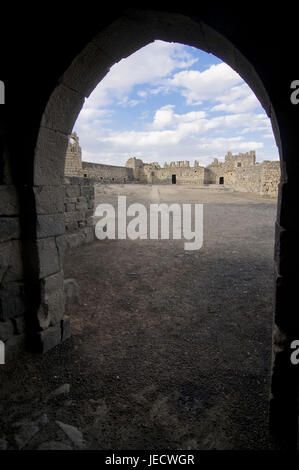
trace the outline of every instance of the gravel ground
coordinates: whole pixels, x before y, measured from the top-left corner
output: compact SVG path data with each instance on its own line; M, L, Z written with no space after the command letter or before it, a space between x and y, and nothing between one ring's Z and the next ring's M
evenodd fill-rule
M184 251L183 240L105 240L68 251L65 261L65 278L75 278L79 287L79 301L68 305L67 310L72 322L72 338L41 357L24 354L17 363L1 366L0 414L2 422L0 437L0 447L32 449L40 448L137 449L268 449L268 407L271 352L271 332L273 309L273 255L276 200L222 190L165 186L113 185L97 187L96 203L115 201L118 195L126 195L128 204L133 202L204 203L204 244L199 251Z

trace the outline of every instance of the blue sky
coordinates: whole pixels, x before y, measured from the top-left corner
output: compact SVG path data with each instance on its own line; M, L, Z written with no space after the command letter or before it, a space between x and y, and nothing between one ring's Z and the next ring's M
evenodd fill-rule
M228 150L234 153L256 150L257 161L270 160L278 160L278 153L269 119L252 91L236 72L219 59L198 49L180 44L155 41L114 65L86 101L75 124L74 129L79 135L84 160L92 162L124 165L127 159L133 156L140 158L145 162L156 162L161 163L182 160L189 160L191 164L197 159L201 165L207 165L216 157L222 161Z

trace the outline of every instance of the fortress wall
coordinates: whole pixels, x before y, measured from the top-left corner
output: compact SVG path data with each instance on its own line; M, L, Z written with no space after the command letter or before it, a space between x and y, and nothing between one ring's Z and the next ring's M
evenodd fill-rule
M64 201L64 209L65 231L66 247L69 248L76 247L89 242L93 241L95 237L93 224L94 202L94 187L95 181L89 178L79 177L65 177L65 181L64 188L65 192Z
M265 161L265 162L248 167L239 167L235 168L235 180L234 189L237 191L253 192L262 195L276 196L278 192L278 185L280 181L280 162L276 161Z
M235 167L235 179L234 190L242 192L251 192L261 194L261 186L262 166L261 164L257 164L252 166L246 167Z
M244 153L240 153L236 155L232 155L231 152L228 152L225 157L225 163L226 165L232 167L229 169L232 169L239 166L237 165L240 164L242 168L242 166L246 166L246 167L250 166L255 165L256 159L255 151L249 151L251 152Z
M261 190L262 194L273 196L277 195L278 191L278 185L280 181L280 162L276 161L264 161L262 165L261 186Z
M108 165L102 164L97 164L86 162L82 162L82 175L89 178L93 178L106 183L109 182L119 183L123 183L128 181L132 181L134 179L133 170L132 168L117 166Z
M193 184L201 185L206 184L220 184L221 179L224 185L233 187L236 191L250 192L273 196L277 195L277 188L280 178L280 166L278 161L268 161L256 165L255 151L234 155L229 151L225 156L225 161L221 162L216 157L212 163L206 167L200 166L197 160L191 168L189 161L182 161L166 163L162 169L159 164L154 162L149 164L135 157L129 158L125 166L118 166L103 164L83 162L81 157L82 153L77 134L73 133L70 138L67 150L65 166L65 175L76 177L91 178L100 183L118 183L135 182L154 184L172 184L172 175L176 175L176 183L184 185Z
M235 181L234 171L235 170L223 163L221 163L217 165L211 165L205 170L207 170L205 179L205 183L208 184L219 184L220 177L224 177L224 184L227 185L234 185Z
M150 181L154 184L172 184L172 175L176 175L176 184L204 184L204 179L205 171L204 167L198 167L193 168L189 167L174 167L157 169L152 171L153 175Z

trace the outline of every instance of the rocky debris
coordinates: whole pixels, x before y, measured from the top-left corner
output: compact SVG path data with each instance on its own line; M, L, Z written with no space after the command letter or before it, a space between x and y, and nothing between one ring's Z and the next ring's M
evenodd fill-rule
M36 425L44 426L48 424L49 422L49 421L48 417L46 413L43 413L35 422Z
M24 423L20 428L18 434L15 435L15 442L19 450L24 448L26 446L39 430L39 428L36 424L32 423L28 422L30 423Z
M71 446L64 443L65 442L53 441L48 441L48 442L41 443L37 449L38 450L73 450Z
M9 443L5 440L7 439L0 439L0 450L7 450L8 444Z
M61 395L64 394L68 394L70 391L70 384L66 383L65 383L53 391L52 395L55 396Z
M76 302L79 300L79 288L78 283L74 280L76 279L65 279L64 281L65 304Z
M96 413L97 417L102 419L105 418L109 411L109 409L105 401L106 400L102 400L102 401L98 406L96 410Z
M16 445L19 450L24 448L39 431L41 427L47 425L49 422L48 416L44 412L34 421L24 421L15 423L15 427L19 428L18 433L14 437Z
M75 446L78 449L83 449L84 445L83 435L79 429L71 425L56 420L56 423L64 432Z

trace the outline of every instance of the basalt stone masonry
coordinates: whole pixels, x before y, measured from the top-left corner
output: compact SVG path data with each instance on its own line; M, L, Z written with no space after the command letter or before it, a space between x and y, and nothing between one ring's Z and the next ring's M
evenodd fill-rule
M1 215L0 236L0 338L5 344L5 353L7 361L13 357L15 352L19 346L24 346L25 330L24 314L25 312L25 293L24 278L21 248L21 235L19 213L20 209L16 189L13 185L7 184L0 185L0 207Z
M64 202L64 211L66 235L65 236L67 248L72 248L93 241L95 237L93 224L94 202L94 180L89 178L71 177L65 177L65 183L64 187L65 191Z
M299 339L298 292L299 272L299 217L299 143L298 138L299 104L290 96L297 92L290 85L299 79L296 58L298 11L298 4L282 3L279 8L245 8L242 4L219 6L206 2L143 6L129 8L124 4L107 4L100 14L89 15L88 21L80 21L80 27L75 13L71 22L69 9L48 8L47 13L28 4L20 4L16 16L14 3L3 3L1 12L4 19L0 32L1 42L1 80L5 86L5 104L0 104L0 149L1 221L3 238L1 242L1 323L20 317L25 317L27 345L32 347L36 344L41 352L54 346L69 336L69 323L64 314L63 304L63 256L65 245L64 195L65 161L69 135L86 99L114 64L157 39L189 45L215 55L232 67L250 86L270 119L279 153L281 177L279 184L274 256L275 276L275 297L273 317L273 352L271 390L269 389L271 430L276 446L281 449L293 449L297 447L298 425L298 366L294 366L290 360L292 342ZM18 336L16 326L12 331L8 322L6 335ZM20 70L24 71L20 87Z

